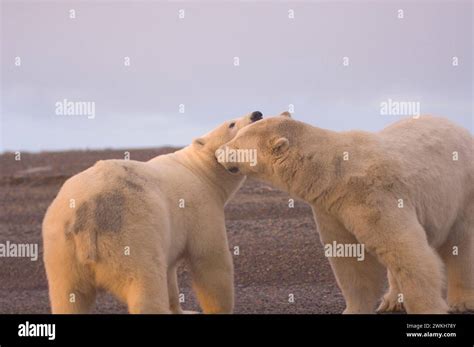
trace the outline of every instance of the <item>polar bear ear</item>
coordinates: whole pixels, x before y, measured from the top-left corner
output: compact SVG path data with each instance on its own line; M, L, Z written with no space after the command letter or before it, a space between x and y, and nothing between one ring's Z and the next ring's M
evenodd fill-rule
M198 138L194 139L192 143L197 146L203 146L205 145L205 141L204 138Z
M272 149L273 154L278 155L285 153L288 150L289 146L289 142L287 138L283 137L281 137L274 142Z
M285 111L281 113L280 116L291 118L292 118L291 115L291 113L287 111Z

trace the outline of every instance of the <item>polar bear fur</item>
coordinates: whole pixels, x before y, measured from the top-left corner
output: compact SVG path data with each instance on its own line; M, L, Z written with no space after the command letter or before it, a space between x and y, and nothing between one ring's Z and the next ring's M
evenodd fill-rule
M171 154L158 156L147 162L127 160L104 160L67 180L47 211L43 223L44 259L49 286L49 294L53 313L84 313L89 311L94 301L98 289L105 289L127 304L130 313L181 313L176 270L179 263L183 260L189 264L193 281L193 286L204 313L230 313L233 309L233 265L228 246L224 217L224 206L226 202L244 181L245 177L228 174L216 161L214 153L218 147L232 139L241 128L261 118L261 112L254 112L239 119L227 122L183 149Z
M372 313L384 289L386 268L389 272L390 288L380 308L381 311L397 309L397 299L402 298L407 313L445 313L449 309L442 296L447 269L447 302L453 311L474 310L474 171L473 138L469 132L445 119L428 116L402 120L376 133L360 131L336 132L322 129L291 119L287 113L282 117L272 117L242 129L235 138L223 147L229 149L257 149L257 165L251 166L245 163L221 163L231 172L236 172L263 180L308 202L312 207L322 243L363 244L366 252L364 262L348 257L333 257L329 260L346 302L345 313ZM403 207L399 207L399 199L403 199Z

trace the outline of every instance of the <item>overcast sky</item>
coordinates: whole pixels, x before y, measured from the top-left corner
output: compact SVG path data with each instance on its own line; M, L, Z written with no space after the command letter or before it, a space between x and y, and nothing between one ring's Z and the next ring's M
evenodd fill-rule
M87 1L2 1L1 29L2 137L0 151L155 147L165 145L185 145L224 121L258 109L265 115L274 115L294 104L294 117L320 127L341 130L355 129L378 130L402 117L396 114L382 115L380 104L385 101L419 102L421 112L444 116L473 131L472 64L472 27L473 1L433 1L237 2ZM56 103L65 99L75 102L83 101L95 104L95 117L57 114ZM179 19L180 9L184 9L184 18ZM130 66L125 65L125 57L130 57ZM180 113L180 104L184 104L184 113Z

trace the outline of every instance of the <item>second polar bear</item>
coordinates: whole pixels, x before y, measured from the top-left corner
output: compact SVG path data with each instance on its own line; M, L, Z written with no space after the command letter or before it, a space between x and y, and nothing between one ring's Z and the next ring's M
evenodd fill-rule
M226 233L224 217L224 205L246 178L227 173L217 162L214 155L216 149L233 138L238 130L262 118L262 114L257 111L243 117L225 123L201 138L194 140L190 146L171 154L159 156L147 162L124 160L99 161L92 167L67 180L46 213L43 224L44 258L49 287L50 300L53 313L84 313L89 311L94 301L98 289L105 289L127 304L130 313L181 313L176 271L178 263L183 259L189 264L195 292L204 313L230 313L233 309L233 266Z
M445 119L427 116L416 119L402 120L376 133L353 131L339 133L319 128L291 119L287 112L278 117L272 117L241 130L234 139L218 151L257 150L257 164L252 166L241 162L222 162L230 172L237 172L266 181L311 204L323 244L363 244L367 253L363 261L347 256L329 258L333 270L346 302L345 313L371 313L380 298L385 284L385 266L389 271L390 289L379 310L393 309L401 297L408 313L445 313L449 309L443 297L444 277L444 264L447 271L447 302L453 311L474 310L474 171L473 138L469 132Z

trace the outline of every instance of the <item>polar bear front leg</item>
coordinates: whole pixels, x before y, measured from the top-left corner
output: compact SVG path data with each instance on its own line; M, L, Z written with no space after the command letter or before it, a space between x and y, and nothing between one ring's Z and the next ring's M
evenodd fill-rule
M393 276L390 271L387 271L388 280L389 286L387 293L383 297L382 301L377 309L377 313L390 312L399 312L403 311L403 297L396 282L396 280Z
M442 291L444 280L443 265L438 255L428 244L425 231L418 221L415 214L407 211L396 213L392 210L375 212L353 208L352 215L347 218L356 237L362 243L370 250L376 254L380 262L385 265L392 274L399 285L400 291L404 298L403 302L407 313L446 313L448 308L442 297Z
M168 287L168 293L169 297L170 309L171 313L176 314L183 314L179 300L179 289L177 277L177 265L176 265L169 268L167 273Z
M383 292L385 281L385 268L378 262L376 258L364 251L363 259L352 256L328 256L333 271L346 303L346 308L343 313L346 314L355 314L374 313L376 306ZM321 240L324 246L329 245L329 247L340 245L356 245L359 241L337 222L330 217L319 212L316 218Z
M187 263L190 265L193 288L196 294L203 313L232 313L234 305L234 293L233 266L232 257L228 245L225 226L223 218L219 223L213 220L200 227L204 229L193 231L193 237L189 240L187 254Z
M155 265L152 261L144 262L140 267L136 269L128 276L123 276L129 279L128 284L124 289L129 312L135 314L157 314L170 313L170 307L168 291L167 274L167 268L166 263L159 257L155 257L159 259Z
M346 302L346 307L342 314L367 314L374 313L377 304L383 292L384 279L384 269L380 265L375 258L366 253L364 262L357 262L357 260L348 258L330 258L330 262L340 288Z
M208 255L192 261L191 270L194 290L196 294L203 313L232 313L234 304L233 266L230 253L227 249L223 252L210 251Z

